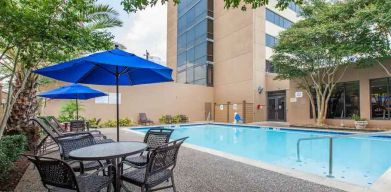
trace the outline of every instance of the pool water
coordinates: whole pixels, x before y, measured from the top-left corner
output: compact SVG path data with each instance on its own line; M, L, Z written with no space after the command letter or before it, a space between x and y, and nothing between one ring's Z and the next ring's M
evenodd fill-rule
M177 127L173 133L171 139L177 139L188 136L190 138L185 142L191 144L216 150L238 156L240 156L288 168L325 176L328 175L329 139L315 140L307 140L301 142L300 151L301 162L297 162L297 141L301 138L315 137L329 135L347 134L345 133L284 129L278 129L240 126L206 124L204 125L189 125ZM335 138L333 141L333 175L335 179L355 184L367 186L375 182L391 165L391 138L381 137L372 137L350 138ZM133 130L145 133L149 129L142 128Z

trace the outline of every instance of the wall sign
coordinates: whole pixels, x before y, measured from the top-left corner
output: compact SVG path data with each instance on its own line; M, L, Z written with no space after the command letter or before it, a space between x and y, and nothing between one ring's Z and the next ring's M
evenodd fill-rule
M220 110L224 110L224 105L221 105L219 106Z
M237 106L238 108L237 104L233 104L233 110L237 110Z
M300 98L303 97L303 92L299 91L297 92L295 92L295 96L296 98Z

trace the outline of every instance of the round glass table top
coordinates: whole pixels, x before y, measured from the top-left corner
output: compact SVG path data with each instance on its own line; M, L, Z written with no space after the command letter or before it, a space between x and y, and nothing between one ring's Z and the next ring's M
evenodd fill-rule
M79 160L97 160L110 159L127 156L139 153L145 150L147 146L145 143L141 142L128 141L124 141L122 142L118 142L99 144L93 145L86 147L74 150L69 153L69 157L72 159Z

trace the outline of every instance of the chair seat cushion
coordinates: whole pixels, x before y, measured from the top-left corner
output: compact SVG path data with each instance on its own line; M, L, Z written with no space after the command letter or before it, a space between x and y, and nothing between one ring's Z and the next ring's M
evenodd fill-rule
M84 192L91 192L95 191L97 192L104 188L108 186L108 185L111 181L110 177L104 176L94 175L82 176L80 175L76 178L79 184L80 190Z
M135 156L130 156L125 159L128 162L137 166L145 166L147 163L147 156L145 155L137 155Z
M143 169L136 169L126 173L121 176L121 179L130 183L140 186L142 186L145 178L146 168L141 168ZM172 174L172 171L168 169L166 169L164 170L149 176L147 182L144 184L148 187L153 187L160 184L160 183L164 182L170 178Z

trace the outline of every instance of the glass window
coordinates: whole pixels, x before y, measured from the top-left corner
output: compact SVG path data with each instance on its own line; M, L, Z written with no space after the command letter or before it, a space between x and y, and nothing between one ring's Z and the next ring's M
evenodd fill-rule
M270 60L266 60L266 72L273 73L275 73L275 71L271 61Z
M207 16L207 14L213 17L213 0L187 0L181 2L178 7L178 18L177 25L178 23L177 52L177 82L204 84L212 85L214 83L208 82L214 78L207 78L210 72L206 68L207 61L213 61L213 42L209 42L209 39L213 39L213 20Z
M293 22L283 17L269 9L266 9L266 20L278 26L286 29L292 26Z
M196 66L194 69L194 79L197 80L202 79L206 79L206 74L207 68L206 70L206 65L199 65L201 66Z
M193 83L194 79L194 70L191 66L190 68L187 68L187 75L186 82L189 83Z
M180 83L186 83L186 71L181 71L183 72L178 72L177 75L177 82Z
M266 34L266 39L265 43L267 47L273 48L278 42L278 39L275 37L268 34Z
M288 8L293 11L296 12L297 15L301 14L302 10L298 5L293 2L291 2L288 4Z
M327 118L351 118L353 114L360 114L359 87L359 81L353 81L355 82L350 82L338 83L335 87L329 101L328 109Z
M389 120L391 117L391 82L390 84L391 79L389 78L383 78L379 79L376 79L370 80L370 89L371 111L371 117L372 119L376 119Z

